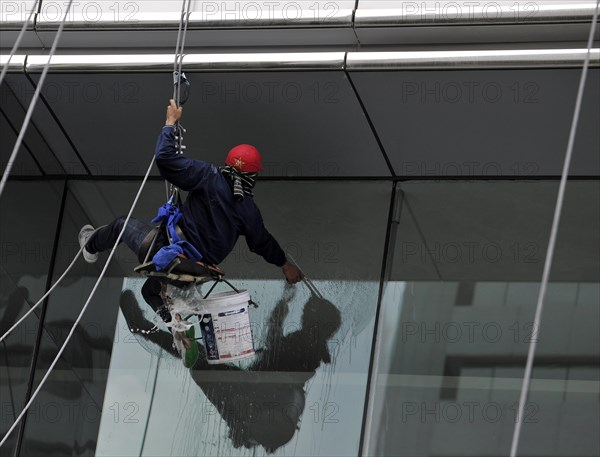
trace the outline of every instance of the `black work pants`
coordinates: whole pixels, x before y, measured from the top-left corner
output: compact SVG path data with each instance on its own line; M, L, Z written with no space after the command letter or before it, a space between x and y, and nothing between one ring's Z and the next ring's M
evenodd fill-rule
M100 228L91 236L86 245L87 251L91 253L103 252L112 249L124 225L126 217L123 216L116 219L109 224ZM144 222L134 218L130 218L126 228L121 238L120 243L124 242L139 259L141 250L144 246L144 241L154 228L153 226ZM157 279L151 277L147 279L142 288L142 295L144 299L152 308L155 312L163 303L160 295L161 289L161 282ZM154 252L166 244L165 235L160 231L153 247Z

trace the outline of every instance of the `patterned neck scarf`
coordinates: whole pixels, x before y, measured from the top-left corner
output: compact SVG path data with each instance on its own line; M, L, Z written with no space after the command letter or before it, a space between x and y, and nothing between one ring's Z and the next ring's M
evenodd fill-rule
M257 175L257 173L253 173L241 172L232 166L230 165L220 167L220 172L233 183L233 194L237 201L242 201L245 195L253 196L252 188L254 188Z

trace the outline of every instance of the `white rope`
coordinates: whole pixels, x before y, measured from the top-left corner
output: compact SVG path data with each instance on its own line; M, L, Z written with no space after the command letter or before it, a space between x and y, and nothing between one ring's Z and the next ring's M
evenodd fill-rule
M41 92L44 82L50 66L51 59L55 52L64 27L65 22L70 10L73 0L70 0L67 7L52 45L48 58L43 70L27 112L12 152L0 182L0 198L2 194L10 173L15 162L19 150Z
M178 59L180 46L181 42L181 35L183 27L184 16L186 9L186 0L182 0L182 5L179 24L177 38L176 40L175 57L173 69L174 74L177 70ZM172 97L175 98L175 91Z
M593 18L588 41L587 52L581 75L565 158L561 178L550 236L546 256L541 284L538 297L533 325L534 331L539 332L543 308L556 242L568 176L580 114L592 47L600 3L600 0L597 0L595 12ZM537 337L533 337L530 343L522 386L520 394L519 405L516 418L510 453L510 457L516 457L521 433L524 411L529 389L534 358L537 345Z
M29 309L27 313L22 316L13 326L0 337L0 342L2 342L13 330L33 312L54 289L64 278L71 269L75 263L82 252L83 248L80 249L73 259L72 261L65 271L61 276L43 296Z
M177 73L181 74L183 58L183 55L189 20L191 0L182 0L182 6L175 51L175 54L173 70L174 75ZM177 84L173 90L173 98L176 102L177 106L179 106L180 98L180 84Z
M65 340L49 368L20 414L1 441L0 446L2 446L8 438L10 434L24 416L40 391L65 349L96 291L105 273L125 230L143 189L150 174L155 159L154 155L131 207L125 220L122 228L103 268L95 284L82 309Z
M178 107L180 106L181 84L181 78L185 44L186 37L189 23L191 0L182 0L182 5L176 44L173 71L173 79L177 78L176 82L174 82L173 93L172 97ZM166 198L168 200L178 192L177 187L165 180ZM178 154L182 154L181 145L181 139L178 139L177 146ZM176 125L176 128L180 136L182 133Z
M185 44L189 22L189 18L191 13L190 8L191 4L191 0L187 0L187 4L184 0L185 10L185 17L182 16L182 20L184 21L184 26L181 39L181 43L180 47L179 52L176 56L176 63L179 58L178 67L178 72L179 76L181 76L183 63ZM176 102L177 106L180 106L181 85L178 81L177 87Z
M16 52L19 47L23 37L30 22L38 6L39 0L36 0L33 6L27 19L24 23L10 53L9 57L0 75L0 86L4 80L6 74L8 70L9 65Z

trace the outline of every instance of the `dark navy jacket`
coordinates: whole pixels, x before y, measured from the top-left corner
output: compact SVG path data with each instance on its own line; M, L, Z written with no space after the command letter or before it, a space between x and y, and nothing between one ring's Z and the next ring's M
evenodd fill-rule
M181 189L190 192L182 206L183 219L179 224L188 241L195 246L209 263L217 265L232 251L240 235L244 236L251 251L260 255L268 262L281 267L286 261L285 254L277 242L264 226L261 214L252 197L247 195L241 202L235 200L230 182L214 165L202 161L190 159L181 154L177 154L174 127L164 126L158 138L155 154L157 164L162 177Z

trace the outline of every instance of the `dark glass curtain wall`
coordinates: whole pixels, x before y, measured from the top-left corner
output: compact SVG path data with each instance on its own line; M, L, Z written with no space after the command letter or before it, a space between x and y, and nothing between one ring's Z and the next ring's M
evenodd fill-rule
M204 358L190 371L172 354L171 336L163 330L150 339L129 330L154 323L154 316L140 295L142 279L132 273L137 261L125 247L119 248L72 339L25 418L0 451L2 456L150 456L157 455L216 456L506 456L509 452L529 344L534 337L538 343L518 456L599 456L600 376L600 217L598 69L590 71L541 325L532 326L580 69L534 69L412 71L343 71L190 73L196 99L185 106L186 142L190 156L219 164L231 143L252 142L264 150L266 171L257 184L255 197L268 228L316 285L322 297L313 296L303 283L289 289L280 271L249 251L242 238L222 266L231 282L249 291L260 307L250 310L256 358L232 365L208 366ZM84 224L99 226L127 213L149 162L170 92L170 75L157 73L49 74L45 93L0 203L0 325L2 333L30 308L60 276L78 250L77 233ZM40 382L68 334L108 256L104 253L95 265L79 261L56 290L0 347L0 434L4 434ZM13 74L2 87L1 160L6 163L38 76ZM154 169L133 215L148 222L165 199L165 184Z
M340 326L325 342L332 362L299 379L280 379L279 371L249 372L246 378L236 378L230 392L242 392L238 401L269 411L267 405L294 401L287 396L265 397L255 386L269 386L276 391L296 385L305 393L298 431L275 452L323 455L357 455L362 433L366 455L459 455L507 455L510 446L528 343L538 337L538 346L521 442L522 455L594 455L598 449L592 432L598 426L598 228L599 181L570 181L541 328L534 328L532 322L558 181L405 181L394 186L384 182L263 182L257 191L270 229L313 279L331 308L320 308L324 324L340 316ZM246 447L236 448L229 432L242 418L222 417L215 406L216 388L233 382L230 373L211 368L188 372L159 345L130 334L127 315L136 305L152 319L138 292L142 281L130 274L136 260L122 247L65 352L26 417L20 455L62 455L75 449L78 455L163 455L245 455ZM126 211L128 202L118 196L132 195L138 183L71 181L66 188L62 182L11 182L1 210L24 214L18 225L3 218L2 282L4 330L30 307L48 286L48 271L56 281L77 250L76 233L86 221L97 225ZM2 364L3 431L8 428L24 403L27 390L35 388L67 334L102 265L79 263L47 302L3 343ZM261 307L252 313L256 348L268 349L268 324L285 301L284 335L301 329L302 315L311 305L310 295L301 285L291 296L271 267L240 244L223 266L235 283L251 291ZM280 366L295 366L311 348L309 339L289 352L274 352ZM163 191L163 182L151 182L136 215L150 214ZM371 350L383 258L387 264L372 359ZM19 434L15 432L2 453L11 456ZM255 453L266 449L250 439ZM45 324L41 332L37 325L43 311ZM23 213L23 204L37 211Z
M558 185L557 181L485 182L438 181L401 183L396 197L396 222L388 250L389 266L381 305L371 395L371 427L367 434L370 455L451 455L456 456L509 455L528 346L534 337L538 342L530 391L526 406L519 455L596 455L599 447L593 431L598 427L598 360L599 284L598 245L599 181L573 181L569 185L541 326L534 327L533 320Z

